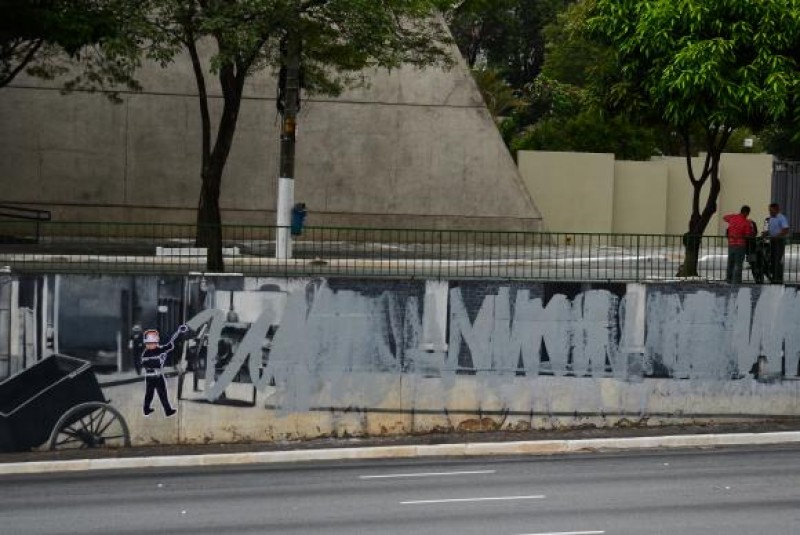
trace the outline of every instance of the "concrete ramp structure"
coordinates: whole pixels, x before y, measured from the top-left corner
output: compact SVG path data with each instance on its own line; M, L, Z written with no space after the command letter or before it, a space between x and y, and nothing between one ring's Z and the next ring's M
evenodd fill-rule
M310 214L306 224L326 226L532 230L540 229L540 216L466 66L459 58L453 69L405 69L367 73L369 85L334 98L305 97L299 120L295 200L306 204ZM53 211L54 220L165 222L194 222L200 187L200 119L196 86L188 56L163 69L150 64L141 71L142 92L121 94L122 104L113 104L102 95L76 92L63 96L54 83L23 77L0 91L0 202L30 205ZM221 201L224 223L274 224L279 153L275 82L269 73L261 73L248 83L233 148L223 179ZM215 78L208 78L216 113L222 102Z

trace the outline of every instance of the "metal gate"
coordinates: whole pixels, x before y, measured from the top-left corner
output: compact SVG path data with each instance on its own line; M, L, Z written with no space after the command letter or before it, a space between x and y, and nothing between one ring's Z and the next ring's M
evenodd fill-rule
M800 232L800 161L789 161L776 159L773 161L772 184L772 200L780 205L782 213L788 218L792 234Z

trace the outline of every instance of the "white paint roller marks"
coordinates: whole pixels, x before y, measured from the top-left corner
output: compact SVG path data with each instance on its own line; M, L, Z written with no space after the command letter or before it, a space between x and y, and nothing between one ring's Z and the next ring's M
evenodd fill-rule
M552 369L556 375L564 375L569 371L570 355L575 358L574 364L581 375L590 372L603 374L607 355L613 358L616 353L618 298L607 290L592 290L579 294L572 302L563 295L554 295L544 307L541 298L530 299L530 290L517 290L515 297L514 314L511 313L511 297L509 287L500 287L496 295L486 295L474 321L470 321L461 288L453 288L450 293L450 335L448 361L456 362L463 343L468 348L473 366L479 374L491 371L503 374L516 372L521 354L526 373L537 375L541 356L539 350L544 341Z
M420 282L410 291L377 286L375 290L332 289L326 281L304 281L287 289L279 301L247 313L255 320L227 366L203 394L211 400L218 398L245 365L261 391L275 378L275 402L283 413L305 411L321 403L320 393L327 392L325 406L368 407L383 401L382 381L361 381L352 389L355 373L441 376L446 399L458 367L472 368L481 378L481 400L497 399L511 405L504 381L522 371L529 377L539 377L541 365L556 376L607 377L610 370L617 379L627 379L629 362L635 367L631 373L654 372L677 379L704 379L727 382L745 375L758 356L766 354L772 373L783 356L788 374L796 371L800 354L800 299L795 289L782 287L699 290L681 293L664 286L628 285L624 300L606 290L587 290L573 298L555 294L546 304L534 294L543 292L543 284L524 288L497 285L490 287L460 285L447 291L449 283ZM205 310L188 322L195 330L208 323L208 347L215 351L227 316L220 310ZM267 331L278 326L271 342L267 366L262 369L261 355ZM449 326L449 340L444 341L444 326ZM550 361L542 362L544 346ZM544 408L553 401L546 398Z

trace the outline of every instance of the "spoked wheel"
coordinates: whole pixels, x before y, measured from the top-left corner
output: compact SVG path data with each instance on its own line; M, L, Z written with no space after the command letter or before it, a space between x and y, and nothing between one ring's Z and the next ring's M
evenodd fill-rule
M107 403L97 402L88 402L74 406L61 417L54 428L49 441L49 450L111 447L130 447L129 429L122 415L113 407Z

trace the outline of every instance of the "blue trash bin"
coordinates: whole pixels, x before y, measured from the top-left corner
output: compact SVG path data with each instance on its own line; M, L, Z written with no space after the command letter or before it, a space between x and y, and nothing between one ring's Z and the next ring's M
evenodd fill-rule
M302 235L304 225L307 211L304 203L298 203L292 208L291 221L291 236L298 236Z

